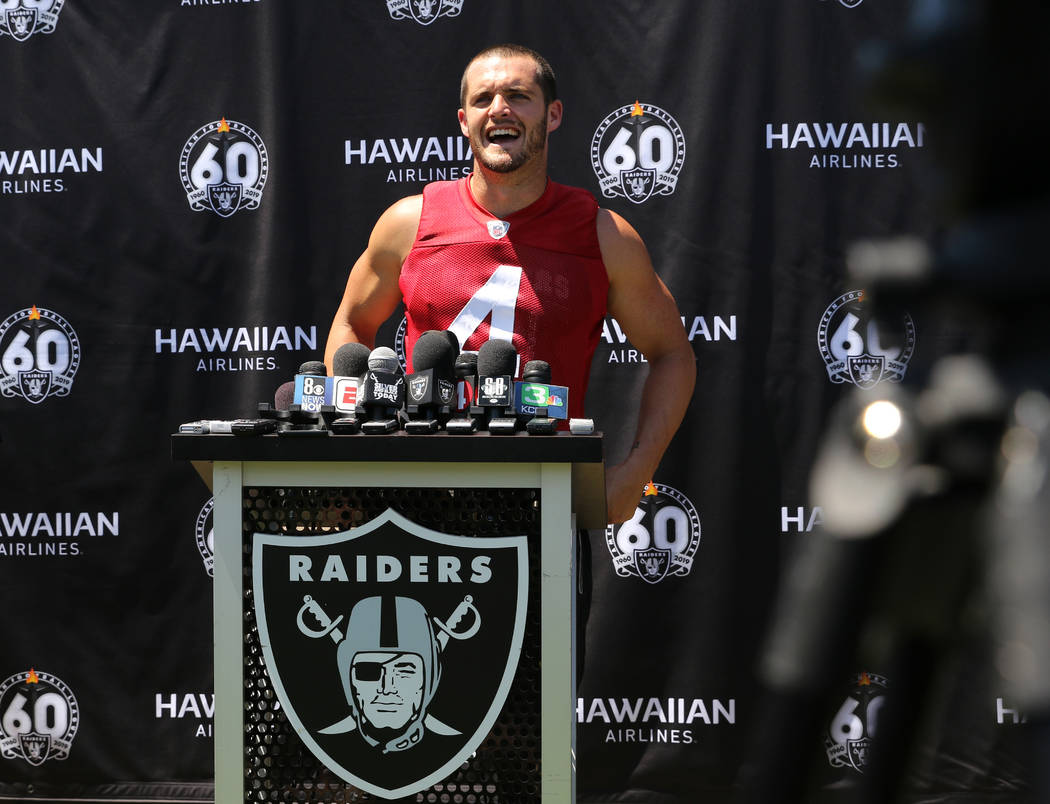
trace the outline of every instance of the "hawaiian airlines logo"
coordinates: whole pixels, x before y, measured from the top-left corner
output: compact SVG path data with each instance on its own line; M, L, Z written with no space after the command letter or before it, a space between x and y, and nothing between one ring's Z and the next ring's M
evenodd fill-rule
M49 34L54 32L60 12L65 0L0 0L0 36L7 34L17 41L25 41L35 33Z
M39 404L49 396L63 397L69 395L81 356L79 340L75 332L66 320L53 311L32 305L11 315L0 324L0 393L6 397L20 397L33 404Z
M154 716L156 720L168 719L188 722L194 730L194 738L213 738L213 725L215 704L214 693L198 693L155 693Z
M863 774L869 761L871 742L877 731L878 716L884 703L888 682L884 676L864 672L852 680L852 689L837 711L825 734L825 749L830 765L835 768L847 768Z
M582 728L602 728L605 732L602 742L628 744L663 743L679 745L700 745L702 741L700 732L708 727L736 725L736 700L671 697L631 697L621 696L604 698L578 698L576 704L576 721Z
M386 799L413 795L446 777L477 749L492 728L508 695L522 649L528 593L527 537L523 535L480 539L430 531L389 510L370 523L349 531L316 536L255 534L252 554L253 580L259 634L268 673L290 722L316 757L341 778L368 793Z
M0 754L6 759L22 759L36 767L49 760L64 760L68 757L72 742L78 729L80 717L78 703L70 688L56 676L32 669L27 672L19 672L0 683Z
M637 576L648 583L655 584L670 576L684 576L689 574L700 542L701 534L699 516L695 507L685 495L672 487L651 482L646 485L640 502L630 520L619 525L608 525L606 532L607 546L612 557L616 574L622 577Z
M822 316L818 331L818 346L830 379L834 384L851 383L864 390L872 388L882 381L901 382L915 348L915 328L911 316L906 313L892 332L885 331L865 307L865 295L863 290L854 290L841 295L827 307Z
M381 166L386 168L386 183L423 183L441 180L454 180L469 175L473 161L473 155L467 138L460 135L430 136L346 139L344 143L344 163L348 166Z
M190 207L195 211L209 210L222 217L229 217L240 210L252 210L259 206L268 173L268 158L265 146L259 135L245 124L224 119L203 125L187 140L180 157L180 173Z
M685 158L685 138L676 120L661 108L636 101L612 112L600 123L592 139L591 148L592 166L598 178L602 193L606 198L621 197L639 205L654 196L673 194Z
M882 169L899 167L902 163L901 156L905 151L925 148L926 129L924 123L892 122L785 122L781 123L766 123L764 135L766 149L797 151L808 155L808 167L822 169Z
M62 148L52 148L0 150L0 194L9 195L62 192L67 191L68 174L103 173L103 149L99 147Z
M84 511L46 512L32 512L0 511L0 556L39 558L54 556L79 556L85 554L85 542L112 536L119 537L119 512L88 512Z
M1024 711L1013 706L1007 706L1007 701L1002 697L997 697L995 706L996 720L997 725L1014 726L1028 723L1028 716Z
M317 352L317 326L278 325L274 326L255 326L169 329L155 329L155 352L176 354L191 353L196 356L196 372L276 371L280 368L279 353Z
M454 17L460 14L464 0L387 0L386 4L392 20L412 19L423 25L429 25L440 17Z
M682 315L680 317L688 339L691 344L698 338L708 342L734 342L738 340L738 320L736 315L716 315L712 316ZM614 318L606 317L602 327L601 339L608 348L608 355L606 359L604 349L600 349L595 357L604 358L608 364L639 364L648 362L644 354L632 346L625 332Z

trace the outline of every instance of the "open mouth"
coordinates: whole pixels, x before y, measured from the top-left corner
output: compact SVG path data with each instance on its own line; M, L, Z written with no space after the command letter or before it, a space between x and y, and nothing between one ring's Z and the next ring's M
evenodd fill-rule
M515 128L499 127L489 130L486 136L489 141L495 144L504 144L515 141L520 137L520 133Z

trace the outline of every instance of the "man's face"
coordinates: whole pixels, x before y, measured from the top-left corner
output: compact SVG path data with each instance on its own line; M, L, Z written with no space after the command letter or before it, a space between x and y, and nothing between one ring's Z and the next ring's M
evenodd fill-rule
M458 111L461 129L470 142L474 156L483 167L497 173L509 173L545 154L547 133L559 126L561 118L561 102L556 100L547 106L537 79L535 62L528 57L518 56L508 58L493 55L470 64L466 74L466 93L463 108Z
M400 729L406 727L421 709L425 682L422 657L413 653L371 652L360 652L354 655L351 667L351 683L358 709L369 723L378 728Z

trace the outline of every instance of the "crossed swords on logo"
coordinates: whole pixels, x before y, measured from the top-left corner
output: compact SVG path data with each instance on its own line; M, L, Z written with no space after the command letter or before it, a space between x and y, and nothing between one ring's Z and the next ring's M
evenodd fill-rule
M434 617L430 618L439 631L436 637L442 655L450 639L465 640L474 636L480 628L481 622L480 613L474 605L472 595L465 595L446 622ZM309 595L304 595L304 603L297 613L297 622L299 629L305 636L316 639L330 636L337 646L344 639L344 635L338 626L343 619L343 614L332 620L319 603ZM350 732L357 728L357 721L352 713L337 723L320 730L321 734L338 734ZM435 733L447 736L461 734L457 731L428 713L423 721L426 727ZM462 631L455 631L461 620L469 613L473 613L473 621L470 627ZM320 626L320 630L311 629L304 621L304 616L308 612Z

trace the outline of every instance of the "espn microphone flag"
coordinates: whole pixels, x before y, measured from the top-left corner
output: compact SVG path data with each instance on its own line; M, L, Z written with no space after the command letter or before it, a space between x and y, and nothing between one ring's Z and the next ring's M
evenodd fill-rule
M338 413L347 416L353 415L360 397L370 351L364 344L349 342L339 347L333 355L333 369L331 403Z

